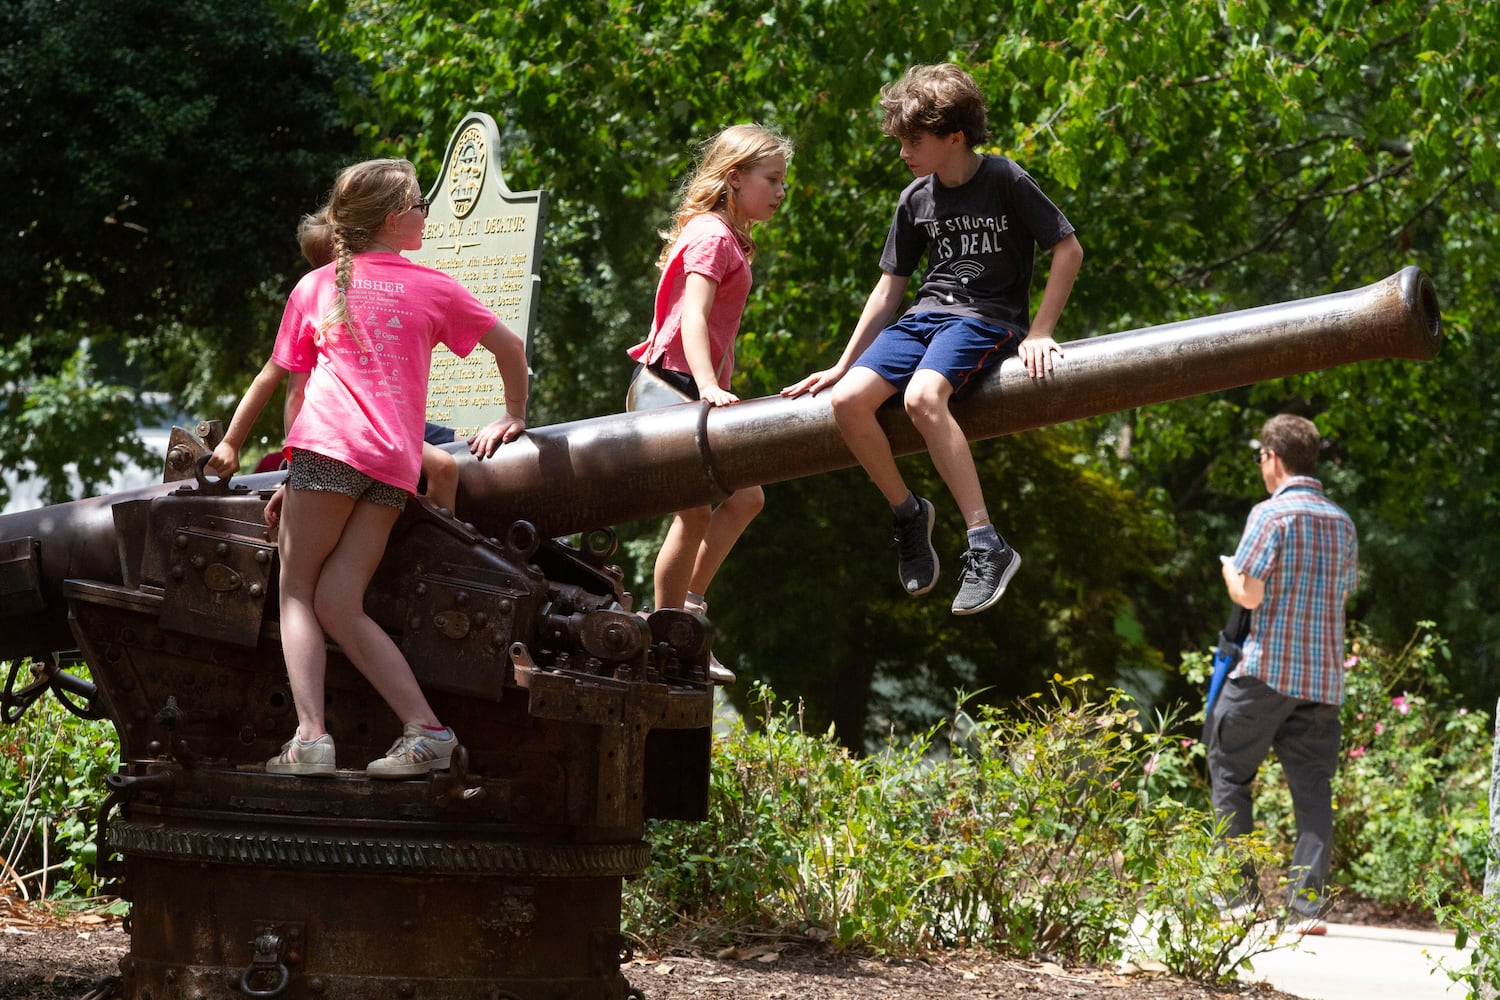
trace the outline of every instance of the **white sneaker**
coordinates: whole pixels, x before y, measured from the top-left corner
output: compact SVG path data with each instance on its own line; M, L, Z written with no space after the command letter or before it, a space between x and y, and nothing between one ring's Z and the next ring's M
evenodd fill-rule
M284 745L280 753L265 764L266 773L321 777L334 776L336 772L335 746L330 734L325 733L311 741L304 741L297 734Z
M723 686L732 685L738 680L734 672L725 666L711 651L708 666L708 675L711 683ZM707 616L708 608L706 598L691 593L684 602L683 609L690 613Z
M710 653L708 668L708 675L711 683L723 686L727 686L736 683L737 677L735 673L720 662L717 657Z
M419 724L405 724L402 736L395 741L385 755L367 765L366 772L370 778L401 778L419 776L434 770L443 770L449 768L452 753L459 746L455 735L451 729L446 730L446 735L436 734Z

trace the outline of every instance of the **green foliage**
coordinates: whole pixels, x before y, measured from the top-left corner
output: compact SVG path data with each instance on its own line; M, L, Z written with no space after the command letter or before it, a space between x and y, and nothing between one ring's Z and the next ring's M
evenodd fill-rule
M1407 898L1414 884L1436 881L1474 888L1482 883L1488 854L1489 820L1485 806L1489 774L1485 763L1491 742L1488 714L1444 707L1450 661L1447 645L1425 625L1402 649L1388 652L1360 634L1352 641L1344 719L1345 758L1337 780L1335 853L1342 881L1359 893L1388 903Z
M1497 223L1494 140L1500 57L1486 41L1500 24L1493 4L1401 2L1377 5L1228 5L1106 5L1057 9L1074 45L1047 47L1047 31L1005 42L1016 77L1066 79L1070 89L1049 124L1053 135L1079 158L1087 217L1109 222L1109 234L1080 233L1091 253L1074 302L1094 314L1095 294L1107 294L1122 326L1220 311L1359 285L1414 263L1432 274L1444 306L1446 343L1436 364L1370 362L1099 420L1098 456L1143 491L1165 490L1175 517L1180 545L1167 571L1172 598L1146 607L1148 634L1161 649L1183 648L1171 630L1191 623L1211 635L1221 614L1203 595L1219 596L1214 555L1234 544L1248 499L1260 491L1239 450L1269 414L1285 410L1313 415L1330 443L1324 474L1361 528L1364 577L1359 612L1386 643L1399 643L1421 617L1437 620L1465 655L1456 665L1455 690L1473 704L1490 689L1500 634L1480 595L1495 591L1494 530L1496 493L1493 489L1497 340L1492 319Z
M95 875L95 812L108 794L105 779L118 768L118 740L111 722L83 720L71 713L49 694L36 701L17 723L0 730L0 850L3 855L5 881L17 888L24 898L72 901L97 894L100 888ZM0 666L7 675L12 664L0 661ZM69 670L87 677L81 667Z
M1182 974L1225 980L1252 955L1243 945L1250 925L1221 922L1213 891L1236 884L1239 864L1264 860L1265 849L1251 840L1223 849L1209 815L1175 799L1158 774L1183 766L1181 741L1144 731L1129 700L1117 691L1095 702L1075 683L1058 678L1047 696L1035 695L1013 716L982 707L976 719L959 710L943 741L935 729L866 757L851 756L830 732L810 733L787 705L776 710L770 690L758 685L759 729L736 720L715 746L709 821L703 824L658 823L650 830L653 864L627 891L627 925L640 937L654 937L695 927L697 937L712 939L754 929L803 934L842 947L909 955L936 946L978 946L1017 956L1109 964L1128 952L1157 957Z
M1446 960L1438 959L1438 965L1453 983L1464 984L1467 998L1494 997L1500 989L1500 896L1464 886L1444 886L1440 881L1419 886L1413 893L1413 898L1431 909L1440 926L1454 929L1456 949L1467 949L1467 962L1460 966L1450 965Z
M338 166L354 157L355 145L342 127L333 81L350 73L347 59L320 53L310 40L292 36L281 18L282 0L150 0L146 2L21 0L0 6L0 180L8 196L0 202L0 268L7 276L6 308L0 314L0 363L4 364L3 458L8 468L29 462L44 477L77 458L86 485L128 449L142 409L124 391L158 390L187 411L215 417L221 393L238 390L264 359L290 282L303 268L293 234L299 215L314 208ZM52 479L54 499L67 485Z
M42 501L51 504L74 499L74 479L79 496L96 494L124 458L146 467L161 461L161 456L151 456L133 435L141 411L132 405L134 393L122 385L98 385L89 345L82 342L55 374L43 372L33 379L29 362L34 340L27 335L12 349L0 348L0 424L14 429L10 434L0 435L0 466L29 473L44 483ZM7 499L0 485L0 503Z

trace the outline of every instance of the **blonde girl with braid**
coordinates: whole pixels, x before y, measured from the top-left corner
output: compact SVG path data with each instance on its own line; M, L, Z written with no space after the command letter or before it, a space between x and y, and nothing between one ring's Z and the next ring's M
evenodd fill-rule
M483 456L524 432L528 374L523 341L453 277L408 261L401 252L421 248L427 206L410 162L372 159L341 171L326 207L334 260L304 275L288 299L271 360L289 374L287 449L291 455L280 519L280 633L298 720L297 731L265 768L270 773L325 777L336 774L335 747L324 717L326 641L332 639L403 723L403 731L385 755L369 763L365 772L373 778L407 778L448 767L458 739L435 715L398 646L364 611L364 592L384 554L390 531L417 484L421 462L428 373L433 350L440 342L461 357L480 346L493 353L505 391L506 414L475 434L470 447Z
M627 351L632 358L678 386L686 394L718 408L740 401L730 388L734 365L734 343L752 282L751 265L755 249L750 229L773 216L785 196L791 143L773 131L755 123L726 127L704 145L695 170L685 183L670 227L661 233L665 245L658 260L661 276L656 294L654 320L648 339ZM706 505L677 512L657 557L654 576L656 608L683 608L701 613L706 610L705 591L735 542L764 505L764 493L758 486L734 492L714 509ZM727 683L733 676L719 668L715 678Z
M241 451L257 419L277 387L289 374L269 358L234 411L229 425L206 467L209 474L223 477L239 471ZM448 441L453 439L452 430L427 423L422 452L420 485L424 486L424 494L437 508L451 512L455 509L459 472L455 455L431 442L436 436ZM335 256L333 230L325 207L302 218L297 229L297 239L304 258L315 268L331 263ZM268 504L265 513L267 524L274 530L278 522L284 490L278 490ZM288 400L299 399L307 373L297 373L288 384ZM434 430L448 432L433 435ZM289 416L284 425L290 427Z

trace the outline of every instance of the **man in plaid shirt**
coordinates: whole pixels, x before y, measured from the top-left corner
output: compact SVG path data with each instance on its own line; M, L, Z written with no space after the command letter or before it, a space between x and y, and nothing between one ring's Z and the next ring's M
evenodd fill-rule
M1339 761L1346 598L1357 582L1357 536L1349 515L1326 497L1321 482L1313 477L1321 440L1313 422L1283 413L1268 420L1261 431L1259 461L1263 481L1271 497L1253 507L1235 555L1221 557L1223 578L1232 601L1254 611L1241 662L1231 674L1213 708L1208 728L1208 763L1215 813L1227 823L1226 836L1250 834L1253 824L1252 783L1269 750L1276 749L1293 801L1298 833L1292 860L1289 919L1303 933L1322 932L1318 917L1326 896L1333 821L1331 783ZM1247 884L1244 902L1254 902L1258 888Z

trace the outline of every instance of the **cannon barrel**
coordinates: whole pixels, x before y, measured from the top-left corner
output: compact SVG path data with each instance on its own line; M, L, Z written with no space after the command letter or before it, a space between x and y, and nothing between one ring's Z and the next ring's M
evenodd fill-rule
M594 418L533 429L483 462L462 462L457 514L486 534L503 534L515 519L527 519L543 536L560 536L716 501L734 490L845 468L856 464L840 437L826 392L815 397L766 397L719 409L700 404ZM1419 268L1412 267L1358 289L1070 342L1056 370L1045 380L1032 381L1016 358L1008 360L952 406L970 439L979 440L1072 420L1360 361L1384 358L1430 359L1441 345L1439 308L1432 282ZM175 483L0 517L0 659L73 647L60 592L64 578L118 579L120 562L112 511L116 503L166 494ZM921 451L924 444L899 408L888 408L881 416L898 455ZM250 488L273 486L281 473L237 478Z
M695 403L536 428L483 463L466 463L460 470L459 512L485 530L523 515L546 535L560 535L714 502L735 490L845 468L856 464L838 432L827 392L815 397L765 397L718 409ZM952 406L971 441L1359 361L1383 358L1429 359L1437 353L1441 338L1437 296L1428 276L1410 266L1387 279L1353 290L1071 342L1052 375L1033 381L1017 358L1008 359ZM923 442L898 406L880 414L898 455L924 450Z

